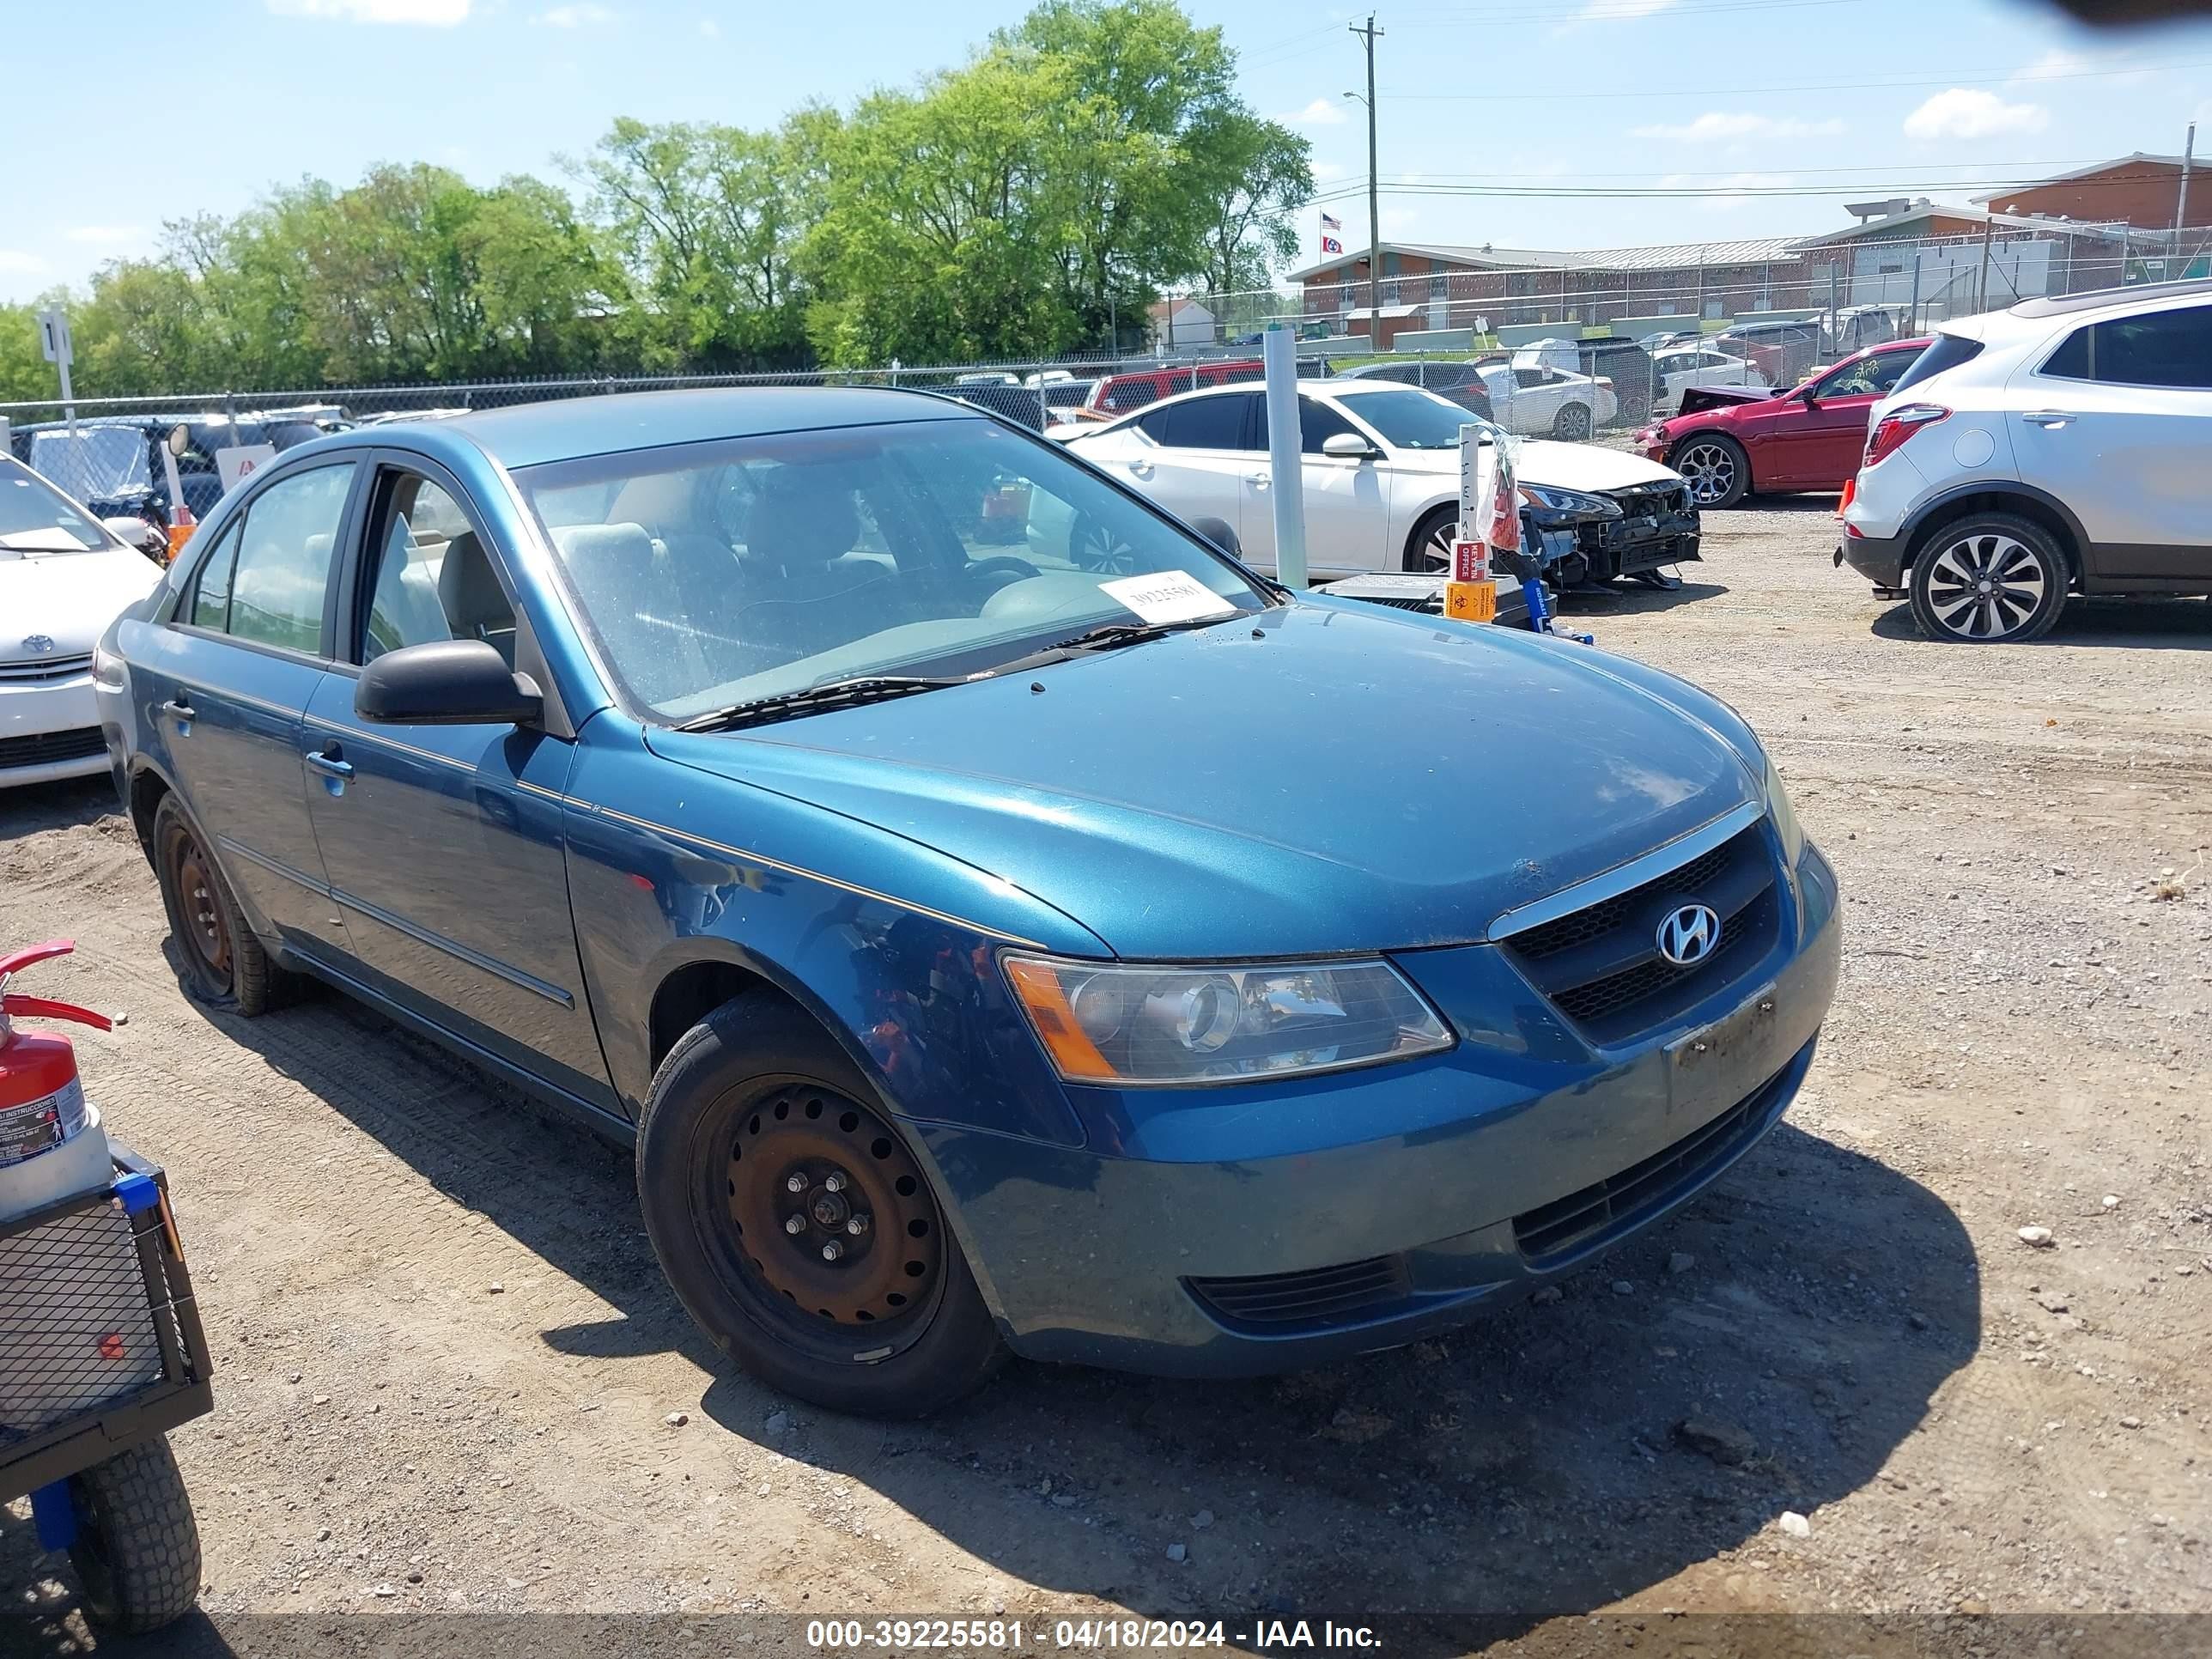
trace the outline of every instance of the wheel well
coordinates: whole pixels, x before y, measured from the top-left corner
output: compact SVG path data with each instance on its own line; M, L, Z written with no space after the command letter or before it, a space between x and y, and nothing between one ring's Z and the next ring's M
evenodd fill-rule
M691 963L673 971L655 989L649 1013L650 1067L655 1072L682 1035L718 1008L742 996L770 998L796 1008L800 1005L768 979L737 964L718 959Z
M141 769L131 777L130 787L130 811L132 823L142 848L150 859L152 855L154 820L162 799L169 793L168 787L159 775L149 769Z
M1900 564L1908 571L1919 556L1948 526L1980 513L2002 512L2029 520L2051 534L2066 561L2072 579L2078 581L2082 573L2081 553L2071 528L2059 512L2036 498L1999 490L1979 491L1945 503L1917 529Z
M1413 568L1412 562L1425 541L1431 525L1441 515L1449 514L1455 521L1457 508L1455 503L1440 503L1425 512L1416 520L1401 550L1401 571L1410 571Z

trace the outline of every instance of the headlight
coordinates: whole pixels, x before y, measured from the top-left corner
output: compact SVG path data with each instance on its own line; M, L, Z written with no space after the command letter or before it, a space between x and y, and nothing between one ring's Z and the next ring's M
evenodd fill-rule
M1322 1072L1443 1050L1453 1039L1436 1013L1392 966L1380 960L1234 967L1133 967L1009 954L1003 960L1010 985L1061 1077L1072 1082L1127 1086L1204 1084Z
M1521 487L1524 500L1534 509L1530 517L1540 526L1559 526L1585 520L1617 519L1623 515L1620 504L1606 496L1551 486L1524 483Z
M1768 809L1782 845L1786 864L1794 868L1803 848L1805 838L1784 787L1770 757L1765 763L1764 788Z

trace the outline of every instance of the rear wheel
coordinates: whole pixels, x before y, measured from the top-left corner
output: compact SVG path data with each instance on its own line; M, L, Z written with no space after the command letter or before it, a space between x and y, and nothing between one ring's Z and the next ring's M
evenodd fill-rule
M1139 560L1135 550L1107 523L1086 514L1077 520L1070 541L1069 556L1071 562L1082 568L1109 575L1137 574Z
M1686 480L1695 503L1701 508L1720 509L1735 506L1750 491L1750 468L1747 453L1736 441L1722 434L1698 434L1680 442L1669 455L1669 465Z
M2039 637L2051 628L2066 601L2069 574L2063 556L2047 531L2029 520L2007 514L1978 514L1945 527L1927 543L1911 568L1908 599L1917 624L1929 639L1966 643L2022 642Z
M980 1387L1005 1356L994 1322L923 1170L905 1141L870 1103L873 1091L825 1035L799 1011L775 1002L740 1000L721 1008L678 1041L656 1075L639 1129L636 1174L647 1229L672 1286L701 1328L749 1372L782 1391L832 1409L877 1416L921 1416Z
M155 868L173 933L183 960L185 988L200 1001L252 1018L282 1005L298 982L271 961L254 933L202 836L173 793L164 795L156 811L153 829Z
M156 1436L69 1479L78 1534L69 1553L82 1588L86 1610L96 1621L125 1633L144 1632L171 1623L191 1609L198 1594L202 1561L199 1538L186 1490L167 1440Z
M1589 439L1593 430L1592 411L1588 405L1572 402L1560 409L1555 417L1553 429L1555 437L1562 441L1580 441Z

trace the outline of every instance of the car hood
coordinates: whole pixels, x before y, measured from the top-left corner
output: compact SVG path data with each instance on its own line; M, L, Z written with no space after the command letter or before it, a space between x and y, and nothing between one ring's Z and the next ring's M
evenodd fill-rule
M112 547L78 553L12 555L0 550L0 659L16 660L30 654L21 641L42 635L52 640L52 653L62 656L85 655L123 609L149 592L161 580L161 568L135 550Z
M1519 440L1514 452L1516 477L1520 483L1598 492L1680 482L1680 475L1666 466L1634 453L1595 445L1540 440ZM1457 477L1461 470L1458 451L1400 451L1393 458L1400 469Z
M721 735L652 728L647 741L663 757L890 830L1001 879L1079 921L1121 957L1159 959L1261 958L1480 941L1497 915L1647 852L1758 795L1754 742L1720 705L1656 672L1568 642L1423 618L1357 601L1306 599L1262 614L1011 676ZM830 872L897 891L882 870Z

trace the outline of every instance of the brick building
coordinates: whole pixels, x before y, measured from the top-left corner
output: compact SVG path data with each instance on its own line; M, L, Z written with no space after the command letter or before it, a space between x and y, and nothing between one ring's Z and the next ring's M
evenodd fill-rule
M2125 224L2139 229L2169 231L2175 226L2185 166L2191 174L2184 221L2187 228L2212 228L2212 181L2203 177L2203 166L2185 163L2183 157L2139 153L2075 170L2040 183L1973 198L1993 211L2018 216L2043 216L2082 222Z

